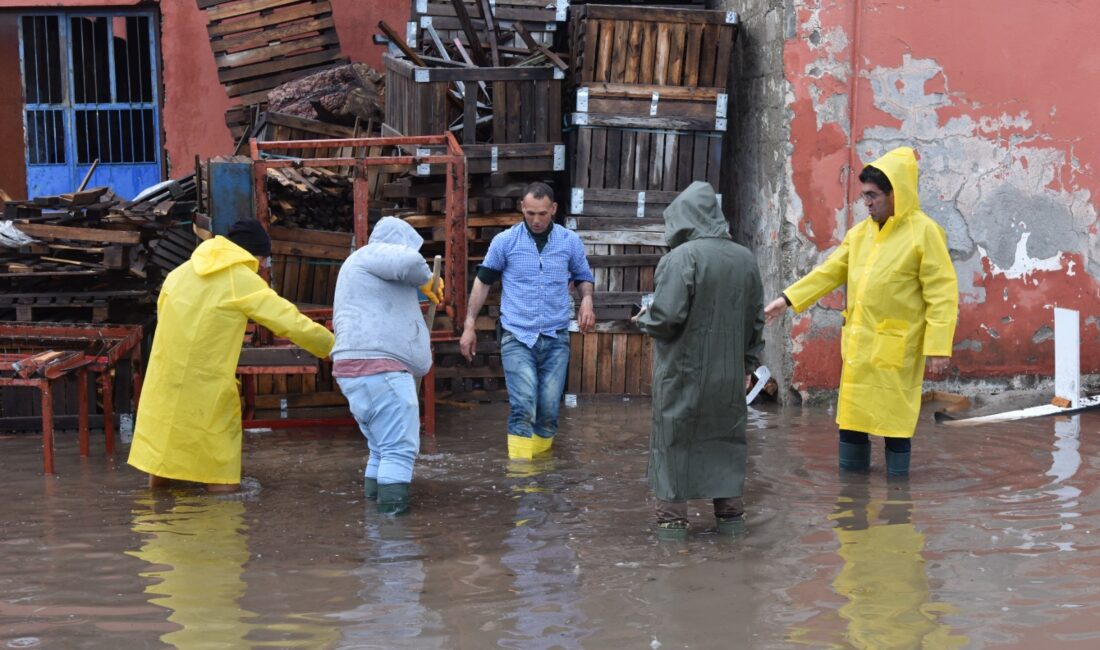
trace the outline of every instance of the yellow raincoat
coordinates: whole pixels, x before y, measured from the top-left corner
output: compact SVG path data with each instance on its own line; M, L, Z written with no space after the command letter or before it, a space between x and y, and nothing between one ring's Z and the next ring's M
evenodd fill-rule
M854 226L826 261L784 291L795 312L801 312L841 285L847 285L847 306L841 344L843 362L836 421L840 428L889 437L912 438L918 416L926 356L950 356L957 318L958 296L956 275L947 248L944 229L920 210L918 195L918 166L912 149L901 146L870 164L886 174L893 187L894 213L880 229L871 217Z
M259 265L252 254L221 236L202 243L187 262L167 275L158 300L158 321L128 462L137 469L162 477L208 483L234 484L240 481L242 433L239 396L235 373L246 325L250 319L291 340L319 358L328 356L334 343L333 333L298 312L293 304L277 295L256 272Z

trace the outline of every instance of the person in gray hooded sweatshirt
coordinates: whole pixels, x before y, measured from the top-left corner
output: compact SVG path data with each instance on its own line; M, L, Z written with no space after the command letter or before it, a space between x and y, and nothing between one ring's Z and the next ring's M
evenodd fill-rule
M696 181L678 196L665 210L665 239L671 251L660 260L655 273L655 290L651 306L634 318L640 329L654 339L652 425L648 471L649 484L656 493L658 533L669 538L687 535L687 500L712 499L720 533L733 534L743 527L742 490L746 472L746 376L756 369L763 350L763 287L757 263L750 250L732 241L712 186Z
M379 513L401 515L409 509L409 488L420 440L420 427L416 380L429 372L432 361L428 331L419 304L418 287L436 304L442 299L442 280L432 285L432 273L419 251L424 241L408 223L390 216L379 220L366 245L350 255L340 269L335 292L333 320L335 343L332 351L333 373L368 443L370 454L364 474L366 497L376 499Z

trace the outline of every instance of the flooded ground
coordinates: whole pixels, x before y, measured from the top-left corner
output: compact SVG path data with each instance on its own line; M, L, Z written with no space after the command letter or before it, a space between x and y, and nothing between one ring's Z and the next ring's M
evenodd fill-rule
M503 404L440 412L440 432L418 465L412 516L384 521L360 495L366 444L354 430L249 434L245 454L246 493L235 498L213 497L193 489L151 494L121 453L106 460L98 440L89 459L79 460L74 435L61 436L57 477L43 477L38 437L0 437L2 532L0 536L0 648L802 648L1099 647L1100 634L1100 502L1097 467L1099 416L1074 421L1035 420L987 428L946 429L923 423L914 446L914 473L907 483L887 483L879 443L869 477L837 476L835 424L823 408L754 413L750 427L750 468L747 492L749 534L733 540L715 535L707 503L692 504L693 534L685 543L658 542L652 532L652 501L644 480L649 421L648 401L583 404L567 411L553 460L534 466L510 467L505 458Z

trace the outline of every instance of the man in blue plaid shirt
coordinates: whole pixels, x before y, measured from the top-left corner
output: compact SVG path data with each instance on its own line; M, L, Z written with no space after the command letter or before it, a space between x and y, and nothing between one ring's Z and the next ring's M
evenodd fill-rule
M577 313L578 326L583 333L595 327L593 304L594 277L586 259L583 244L575 233L553 222L557 207L552 189L547 184L535 182L526 187L521 205L524 221L495 236L473 284L460 346L463 355L471 361L477 346L475 321L494 282L502 280L501 320L502 331L500 346L511 411L508 420L508 440L509 458L517 460L529 460L550 450L558 425L559 406L565 384L569 357L570 284L575 286L581 298Z

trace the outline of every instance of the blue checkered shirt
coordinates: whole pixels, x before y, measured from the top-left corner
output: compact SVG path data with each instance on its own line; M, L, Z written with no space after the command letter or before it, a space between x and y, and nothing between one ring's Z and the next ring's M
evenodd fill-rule
M493 237L482 267L502 273L501 325L528 347L534 347L540 334L555 337L558 331L568 327L570 315L569 281L594 283L594 277L586 258L583 245L577 234L559 225L552 224L547 243L540 253L525 223L522 222Z

